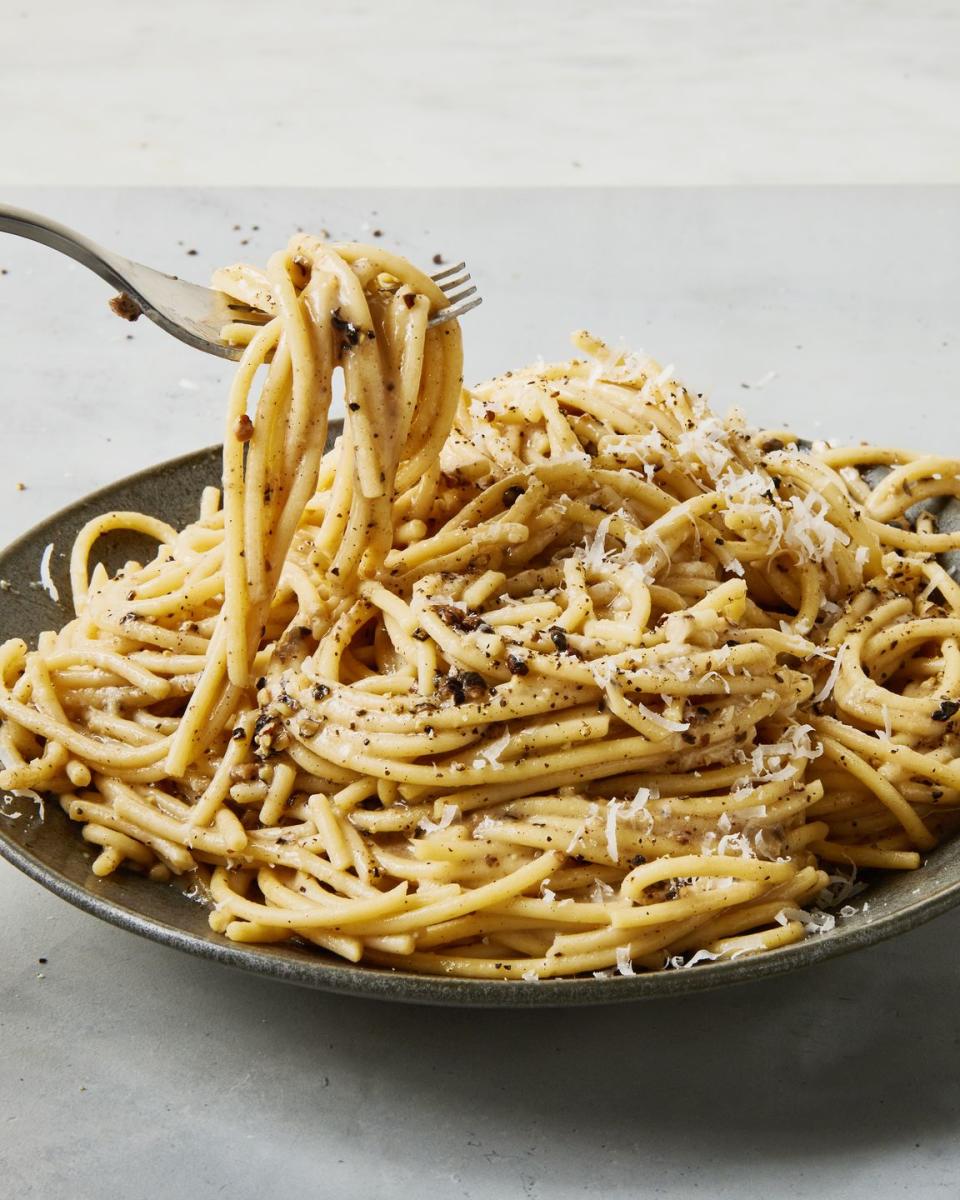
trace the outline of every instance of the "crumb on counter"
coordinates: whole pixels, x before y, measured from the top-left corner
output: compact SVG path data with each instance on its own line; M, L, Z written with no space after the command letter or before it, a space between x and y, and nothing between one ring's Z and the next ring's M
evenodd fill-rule
M17 481L15 485L17 491L23 491L27 490L27 485L22 481Z
M442 264L444 260L442 254L438 252L433 255L432 260L434 264L438 265Z

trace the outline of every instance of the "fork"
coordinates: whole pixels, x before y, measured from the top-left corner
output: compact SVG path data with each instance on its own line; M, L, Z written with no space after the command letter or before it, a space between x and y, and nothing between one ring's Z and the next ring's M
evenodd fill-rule
M267 315L220 292L171 276L106 250L84 236L37 213L0 204L0 230L44 244L76 260L117 289L119 295L109 302L114 311L132 321L142 312L164 330L193 347L226 359L240 359L244 348L224 343L219 332L228 323L263 324ZM429 319L428 326L432 328L462 315L482 302L463 261L431 276L449 302Z

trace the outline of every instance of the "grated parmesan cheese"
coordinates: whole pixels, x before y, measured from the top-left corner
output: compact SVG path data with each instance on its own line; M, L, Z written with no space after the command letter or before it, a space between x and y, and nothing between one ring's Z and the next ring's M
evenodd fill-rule
M698 459L713 480L717 480L734 457L728 443L728 431L721 420L715 416L702 419L694 429L686 431L679 436L676 443L678 453L683 459Z
M603 904L616 895L615 889L611 886L600 879L596 879L590 893L590 900L594 903Z
M477 823L472 832L472 837L477 838L487 837L496 827L495 822L489 817L484 817Z
M807 933L828 933L836 927L836 917L831 913L825 912L818 908L814 908L808 911L800 908L787 906L780 910L775 917L776 922L782 926L792 922L800 922Z
M734 856L738 855L743 858L756 858L755 852L749 841L742 832L732 832L721 837L717 846L717 854L721 856L727 855Z
M653 711L639 701L633 701L634 704L643 715L657 724L673 732L682 732L688 730L690 726L689 722L681 722L675 721Z
M828 570L836 572L830 556L837 544L847 545L850 540L849 534L833 525L826 517L830 506L821 494L811 489L804 497L791 496L788 502L793 513L787 523L784 535L784 544L796 551L802 562L826 563Z
M651 799L659 799L659 789L655 787L651 787L639 786L631 802L628 810L630 815L635 815L641 810L645 809Z
M589 544L584 546L586 552L582 559L585 567L594 572L600 571L604 564L606 553L606 538L614 514L607 514L599 523Z
M620 975L625 976L634 976L636 973L633 966L629 946L619 946L616 951L616 968Z
M445 804L442 809L442 814L439 822L434 822L426 817L422 818L418 824L418 828L428 833L435 833L447 828L461 816L461 809L455 804Z
M598 814L599 808L596 803L591 803L589 807L587 815L575 832L564 852L568 855L575 853L575 849L586 832L588 825Z
M480 765L488 764L497 769L502 769L504 764L500 760L500 756L509 744L511 737L510 731L505 731L502 736L484 746L478 748L478 754L481 760Z
M613 863L619 863L619 853L617 824L620 806L620 801L610 800L607 805L607 811L605 827L607 851Z
M819 703L828 698L832 693L838 678L842 665L843 655L846 647L844 644L838 651L829 675L822 689L813 699L813 703Z
M52 578L50 567L51 560L54 548L53 542L47 544L42 555L40 565L40 581L43 588L55 603L60 599L58 590Z
M690 968L695 966L702 962L707 962L714 961L721 957L718 953L715 953L702 948L696 951L694 955L688 960L682 964L684 969Z

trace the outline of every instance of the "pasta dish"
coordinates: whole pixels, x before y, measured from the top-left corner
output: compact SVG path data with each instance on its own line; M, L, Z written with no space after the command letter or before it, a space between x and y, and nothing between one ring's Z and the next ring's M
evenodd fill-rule
M70 558L75 618L31 648L17 638L0 647L0 787L53 794L93 848L96 876L130 868L159 882L186 878L210 905L210 926L234 942L311 944L349 961L471 978L529 980L685 966L783 947L825 927L824 898L850 868L912 869L955 827L960 798L960 590L937 556L960 546L960 534L939 533L930 499L960 495L960 462L893 449L803 444L787 432L754 430L736 410L723 419L651 358L615 349L581 331L572 361L537 365L465 390L458 323L427 325L447 302L434 280L383 248L298 236L261 271L244 265L218 272L214 285L264 313L264 324L229 326L224 336L246 346L229 394L221 488L203 491L196 520L180 530L143 513L107 512L82 529ZM99 537L131 529L157 542L155 556L110 575L94 555ZM328 410L341 377L347 415L343 433L326 453Z

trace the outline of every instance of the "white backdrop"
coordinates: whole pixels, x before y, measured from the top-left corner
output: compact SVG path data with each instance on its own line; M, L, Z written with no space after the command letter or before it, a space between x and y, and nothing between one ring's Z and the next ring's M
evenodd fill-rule
M0 183L320 186L779 183L924 183L960 181L960 7L951 0L406 0L163 0L0 0Z

